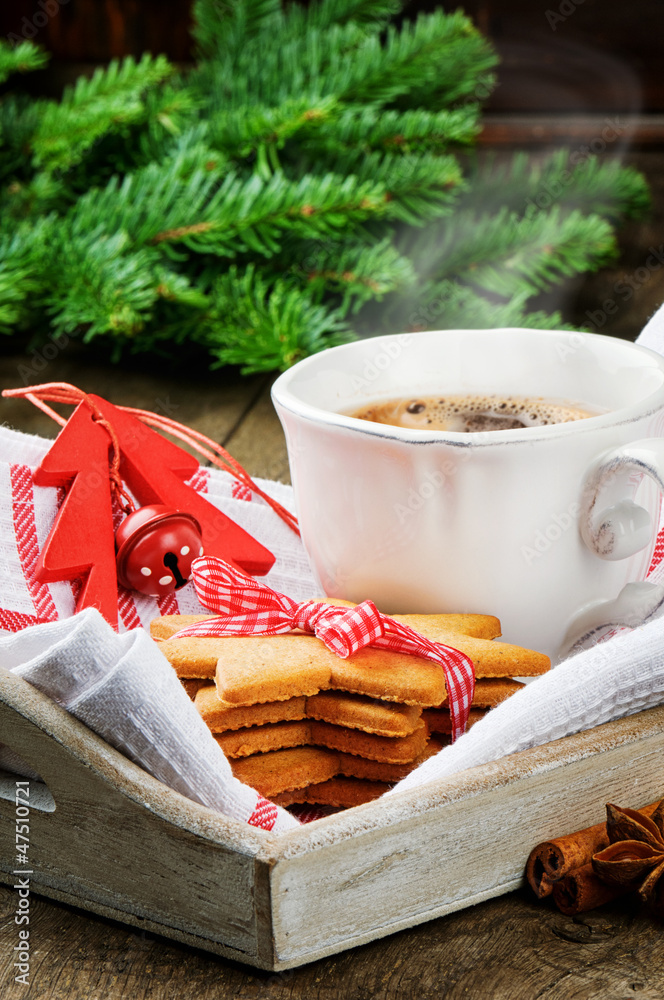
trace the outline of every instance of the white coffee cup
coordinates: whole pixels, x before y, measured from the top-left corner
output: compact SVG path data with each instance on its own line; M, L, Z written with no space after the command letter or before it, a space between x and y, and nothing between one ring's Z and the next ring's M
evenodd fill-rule
M639 624L663 602L664 588L645 581L655 543L664 478L664 357L629 342L594 334L513 329L424 332L366 339L326 351L296 364L273 384L273 399L285 431L302 539L323 592L357 602L370 597L383 612L471 612L493 614L501 618L504 639L558 656L608 624ZM568 423L471 433L419 430L370 422L347 415L371 401L454 393L512 395L575 403L599 414Z

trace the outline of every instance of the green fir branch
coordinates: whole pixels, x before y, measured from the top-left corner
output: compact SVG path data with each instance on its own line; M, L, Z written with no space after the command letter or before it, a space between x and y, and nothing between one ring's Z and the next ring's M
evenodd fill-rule
M47 64L49 57L48 53L39 48L30 41L24 39L13 46L6 41L0 39L0 84L4 83L10 75L17 73L21 74L41 69Z
M172 67L164 56L154 58L146 53L138 64L129 56L121 62L114 60L104 69L97 69L90 79L81 77L73 88L66 90L60 103L47 102L33 141L35 165L51 170L67 169L80 161L95 142L108 133L120 131L127 126L145 120L147 112L146 92L166 79L172 72Z
M145 130L157 142L180 136L189 128L195 125L198 102L193 92L180 82L168 82L160 87L152 87L144 93Z
M305 7L292 3L287 7L286 22L290 31L303 31L309 26L323 31L335 24L344 24L350 22L361 25L368 31L377 32L384 28L392 16L400 12L404 4L399 0L316 0Z
M556 209L525 218L505 209L493 215L475 216L471 211L457 212L441 226L429 226L419 239L410 231L397 242L401 251L408 255L421 275L437 279L461 279L503 296L526 294L530 295L574 274L596 269L612 260L616 246L613 231L609 223L597 216L585 216L578 212L565 214Z
M161 264L155 268L155 275L157 282L156 293L163 301L180 305L199 310L207 309L211 303L210 295L197 285L192 277L174 270L170 267Z
M345 315L348 311L357 312L364 303L373 300L380 301L386 294L407 288L415 282L415 275L411 262L399 253L389 236L375 244L339 242L304 242L299 245L299 252L289 272L305 283L309 294L313 295L316 301L322 301L325 293L332 292L341 296L341 312Z
M239 365L243 374L285 369L300 359L325 347L351 340L352 336L339 311L312 301L298 284L286 279L267 280L251 265L243 272L234 267L218 279L213 291L214 304L209 314L204 339L205 345L215 360L213 367L225 365Z
M246 372L274 370L352 336L345 317L367 332L452 326L565 326L561 316L528 311L533 294L610 261L616 247L612 222L644 212L648 194L642 175L579 150L543 157L483 158L477 169L462 169L456 152L477 137L479 107L491 85L495 53L465 15L439 10L395 25L389 19L405 5L397 0L194 0L195 34L202 57L195 68L178 74L163 56L115 62L67 90L59 102L2 94L0 106L0 329L29 328L45 339L51 328L88 340L101 337L114 348L174 355L207 351L214 364L237 364ZM45 57L30 44L11 50L0 42L0 75L40 67Z
M578 329L572 324L567 324L559 312L528 311L526 294L517 295L506 301L478 294L477 290L451 280L425 282L419 287L417 297L413 296L398 303L398 308L392 312L390 319L395 328L413 331L436 329L497 329L507 327L520 327L542 329Z
M54 221L52 217L39 220L33 225L23 225L14 232L0 235L0 332L9 335L25 325L43 293L43 281L46 270L45 245Z
M143 248L135 250L128 235L121 231L108 235L98 227L79 233L62 226L50 247L53 279L47 299L47 304L55 329L69 333L82 332L85 343L102 333L130 339L150 320L159 292L160 277L158 253L152 249Z
M459 237L458 245L453 249L446 232L448 252L443 254L437 265L438 274L444 275L455 274L469 282L505 297L525 291L531 294L548 289L557 282L572 275L595 270L615 257L616 249L615 237L609 223L597 216L585 216L575 211L565 216L555 209L548 213L542 212L530 219L519 219L503 211L496 216L477 220L462 215L454 222L466 224L463 236L460 224L454 227ZM489 256L488 245L493 246L494 254Z
M632 167L626 167L618 162L606 162L591 156L587 161L578 164L576 169L572 168L570 184L563 178L563 196L559 203L566 208L577 208L584 212L600 214L612 220L617 221L623 218L641 218L648 212L651 206L650 192L645 177Z
M304 176L299 182L291 182L281 173L273 175L266 183L256 175L246 180L230 172L219 185L216 171L195 170L184 179L178 175L177 161L163 165L153 164L121 181L115 178L104 188L87 192L78 202L71 215L72 227L81 234L102 219L108 233L120 229L128 233L136 245L152 244L163 247L180 244L195 252L231 257L240 252L252 252L268 258L278 252L284 234L289 233L305 238L333 233L350 225L385 216L388 209L388 197L382 184L329 174L320 177Z
M191 176L198 171L205 175L214 176L218 180L232 170L232 165L225 154L211 145L209 141L209 127L207 122L200 120L178 136L156 141L151 147L153 151L157 149L157 153L153 152L152 161L146 165L165 173L179 181L188 181Z
M327 82L326 73L333 71L340 63L350 69L355 59L361 58L362 48L372 40L360 26L350 22L343 25L334 25L325 31L308 27L303 35L283 30L275 35L271 32L248 40L233 49L232 58L220 57L201 64L190 80L208 113L212 114L220 108L227 110L249 106L276 107L290 101L317 101L324 97L339 97L334 87Z
M31 217L37 221L33 224L39 225L39 216L55 211L66 210L74 200L71 193L60 178L48 172L41 171L34 174L28 179L15 179L0 190L0 216L7 225L19 223Z
M359 105L345 110L337 117L331 117L324 129L317 129L311 137L305 136L305 147L339 156L359 157L372 152L388 152L396 155L422 152L439 153L448 151L451 146L468 145L475 139L480 129L478 104L469 104L462 107L434 112L418 109L403 111L381 109Z
M281 20L281 0L195 0L192 11L194 22L192 33L204 58L237 52L247 40Z
M262 165L266 147L281 149L288 140L304 130L314 134L329 123L335 116L337 102L332 96L314 101L306 99L290 99L277 107L249 106L220 111L210 117L210 143L232 158L246 158L257 153ZM268 174L275 164L265 161Z
M205 129L193 128L171 147L171 156L161 163L153 163L122 178L115 176L103 187L91 189L78 200L69 217L74 230L81 233L101 223L109 233L121 229L129 233L136 244L147 244L154 240L163 228L179 226L190 220L192 214L203 213L210 210L213 197L226 171L227 162L223 154L205 144Z
M316 0L304 7L297 3L290 3L285 9L279 0L196 0L193 8L194 22L193 33L202 54L209 58L221 58L223 53L236 54L243 44L258 36L277 44L283 38L306 34L308 30L325 31L335 25L352 23L363 27L365 31L379 32L394 14L398 13L403 5L399 0Z
M416 21L404 23L400 29L388 28L384 41L374 35L366 38L352 60L339 59L332 63L324 78L324 93L334 93L347 102L388 102L396 98L426 92L429 106L450 103L477 90L478 75L485 73L495 64L497 58L487 43L461 12L446 14L439 10L429 15L420 14Z
M0 102L0 184L10 179L26 180L34 172L31 164L25 153L30 147L42 113L43 102L31 100L25 95L7 94Z
M232 58L220 56L205 63L194 76L194 84L210 107L238 107L245 103L274 106L290 99L314 100L330 95L349 104L384 104L396 98L439 108L463 97L488 94L487 83L489 71L496 63L496 54L462 13L447 14L438 11L403 24L398 30L391 26L382 34L368 33L355 21L333 24L323 30L305 22L303 31L290 32L287 17L281 26L245 39L241 45L234 45Z
M539 160L526 153L517 153L500 160L490 155L471 173L466 194L458 207L479 213L493 211L503 207L528 216L556 205L565 210L577 209L586 213L600 214L612 219L641 217L651 205L646 179L633 168L623 166L620 162L591 155L583 155L577 151L560 150Z
M387 204L385 212L387 218L418 227L449 212L464 184L460 166L453 156L438 156L428 153L399 156L372 154L361 158L352 164L356 177L361 181L372 181L383 186L386 192ZM336 163L337 171L341 169L341 163Z

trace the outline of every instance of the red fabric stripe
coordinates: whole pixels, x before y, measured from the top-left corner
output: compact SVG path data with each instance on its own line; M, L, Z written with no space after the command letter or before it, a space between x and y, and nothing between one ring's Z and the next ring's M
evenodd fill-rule
M161 615L175 615L180 614L179 605L175 593L171 593L158 598L158 606Z
M328 816L335 810L327 806L310 805L309 804L291 807L289 810L302 824L306 824Z
M647 574L648 576L657 568L664 558L664 528L658 534L650 566Z
M132 593L124 588L118 586L118 609L121 620L126 629L129 630L142 627L142 625Z
M239 499L248 502L252 500L253 494L250 488L238 480L233 480L232 489L232 497L235 499Z
M209 484L209 472L205 469L199 466L197 470L185 484L199 493L207 493Z
M29 626L38 624L39 620L36 616L15 612L8 609L0 609L0 628L12 632L18 632Z
M58 617L56 608L47 585L41 583L34 577L39 553L39 549L35 518L32 474L29 466L16 464L10 466L10 474L12 495L13 517L17 548L23 574L35 608L38 622L56 621Z
M257 803L247 822L249 824L269 831L273 828L278 816L277 806L262 796L258 795Z
M133 596L132 592L118 585L118 612L123 625L127 630L131 630L142 627L141 622ZM112 499L113 526L114 532L126 515L118 502L117 497L114 492Z
M157 603L159 606L159 613L163 615L180 615L180 605L178 604L178 600L175 594L167 594L163 597L157 597Z

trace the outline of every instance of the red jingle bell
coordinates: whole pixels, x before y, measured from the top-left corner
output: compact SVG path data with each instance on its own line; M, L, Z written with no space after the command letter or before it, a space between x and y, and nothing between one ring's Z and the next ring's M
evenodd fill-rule
M166 505L152 504L140 508L129 514L116 531L115 539L117 552L116 561L118 582L126 588L156 597L165 596L185 585L191 577L193 560L204 553L200 524L193 516Z

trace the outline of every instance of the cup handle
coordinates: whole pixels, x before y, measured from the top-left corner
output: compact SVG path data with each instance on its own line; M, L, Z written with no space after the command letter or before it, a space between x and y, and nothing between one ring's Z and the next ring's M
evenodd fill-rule
M643 581L626 584L615 599L597 601L581 609L570 621L565 638L559 651L559 659L567 656L583 645L598 630L610 627L635 627L644 623L664 603L664 586Z
M599 558L612 561L622 560L645 548L651 541L654 530L649 513L626 496L630 489L629 480L636 474L649 476L664 494L664 438L646 438L609 451L601 456L587 476L582 493L579 516L580 533L587 547Z
M579 516L580 533L586 546L599 558L610 561L622 560L640 551L650 544L655 530L649 512L625 496L634 488L629 481L636 475L648 475L664 494L664 439L647 438L605 452L590 470L583 487ZM623 626L635 627L652 615L664 601L664 586L642 581L626 584L616 598L596 602L581 609L571 621L560 654L567 655L600 628Z

